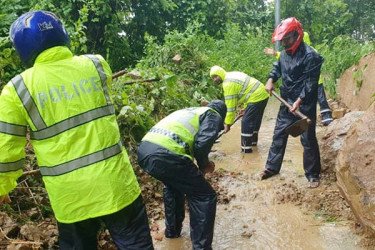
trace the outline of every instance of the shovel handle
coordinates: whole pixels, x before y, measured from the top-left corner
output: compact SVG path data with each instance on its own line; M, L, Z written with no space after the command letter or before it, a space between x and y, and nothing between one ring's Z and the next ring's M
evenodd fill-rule
M292 105L291 105L280 96L274 91L272 89L272 95L274 96L281 102L290 109L292 108ZM306 119L308 124L311 124L311 120L305 115L298 110L297 110L292 113L294 113L302 119Z
M237 115L232 125L236 123L243 115ZM217 141L224 133L224 131L220 132L216 139Z

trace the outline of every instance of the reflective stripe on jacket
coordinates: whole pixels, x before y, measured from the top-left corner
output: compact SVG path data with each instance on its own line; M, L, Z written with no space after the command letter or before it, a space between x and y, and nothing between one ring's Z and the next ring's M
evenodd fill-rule
M141 141L148 141L162 146L177 154L185 156L193 160L194 156L193 147L194 142L194 138L197 133L199 129L199 119L200 115L206 112L217 112L212 109L207 107L201 107L197 108L188 108L176 111L164 118L153 127L144 137Z
M225 123L229 125L233 124L235 118L236 110L238 104L243 104L244 109L248 103L253 103L261 101L266 99L270 96L266 91L264 85L256 79L251 77L244 73L240 72L227 72L227 73L223 82L223 86L225 102L227 107L227 113Z
M33 67L16 76L5 86L0 99L0 151L9 153L0 155L0 194L6 194L16 186L15 180L22 174L22 164L24 153L26 126L30 127L30 138L56 218L61 223L71 223L116 212L130 204L140 195L140 189L126 151L121 144L119 129L110 96L109 87L111 83L111 71L109 66L101 56L88 55L84 56L73 56L67 47L57 46L44 51L37 58Z

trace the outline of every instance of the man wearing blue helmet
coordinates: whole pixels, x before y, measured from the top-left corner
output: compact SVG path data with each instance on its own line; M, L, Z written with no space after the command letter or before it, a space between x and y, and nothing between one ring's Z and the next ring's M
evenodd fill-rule
M54 13L44 11L32 11L21 16L11 25L10 38L18 54L28 69L13 78L4 88L0 97L0 152L8 152L0 155L0 203L10 201L8 193L17 186L16 180L23 174L24 151L26 131L30 127L30 138L59 228L59 244L61 249L97 249L97 232L102 223L108 228L115 243L119 249L153 249L145 207L142 200L141 192L126 151L122 145L111 96L111 69L105 60L99 55L74 56L69 48L69 37L63 25Z

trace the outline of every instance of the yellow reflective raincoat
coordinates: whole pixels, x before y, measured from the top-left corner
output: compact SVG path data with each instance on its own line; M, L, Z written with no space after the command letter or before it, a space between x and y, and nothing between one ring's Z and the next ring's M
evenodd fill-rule
M26 129L30 126L30 137L50 200L53 209L57 220L63 223L71 223L116 212L129 205L140 195L140 189L125 150L122 145L119 130L110 96L111 70L109 66L101 56L96 55L74 56L67 47L59 46L44 50L37 58L33 67L14 77L4 88L0 97L0 156L0 195L5 195L17 186L16 179L23 174L23 165Z
M256 79L247 75L247 74L240 72L226 72L225 77L223 81L223 89L224 93L225 103L227 107L227 114L225 120L225 124L232 125L234 121L236 112L236 108L238 104L243 104L243 108L246 108L247 104L251 103L255 103L266 99L270 96L266 91L264 85Z
M208 111L211 112L217 112L212 109L207 107L201 107L197 108L188 108L176 111L166 117L159 122L143 137L142 141L148 141L162 146L177 154L185 156L192 160L194 159L193 148L194 140L197 133L199 129L199 119L200 115Z

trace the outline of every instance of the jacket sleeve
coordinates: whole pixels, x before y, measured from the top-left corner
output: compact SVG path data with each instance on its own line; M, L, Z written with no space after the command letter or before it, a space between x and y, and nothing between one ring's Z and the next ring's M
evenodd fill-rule
M313 96L315 92L316 94L316 89L318 88L318 84L319 80L321 67L323 62L323 58L318 54L309 53L306 56L304 64L305 64L304 71L303 73L305 76L304 84L301 92L299 96L302 100L303 102L306 98L308 100L312 99L312 94Z
M200 169L206 168L208 161L208 156L220 130L220 128L223 122L222 118L216 113L211 111L208 111L201 115L200 120L200 124L199 129L195 137L194 148L194 155L198 165Z
M225 120L225 124L232 125L234 121L236 113L236 109L238 102L238 92L235 88L235 87L234 83L229 82L225 82L223 86L224 95L225 101L225 103L227 107L227 112Z
M268 78L272 78L274 83L281 77L280 58L275 62L273 63L273 67L270 73L269 74Z
M25 155L24 148L26 144L26 125L27 123L24 114L25 111L21 109L22 105L12 84L9 82L4 88L0 96L0 152L2 152L0 155L0 195L4 195L8 193L18 185L16 181L23 173L23 166Z

